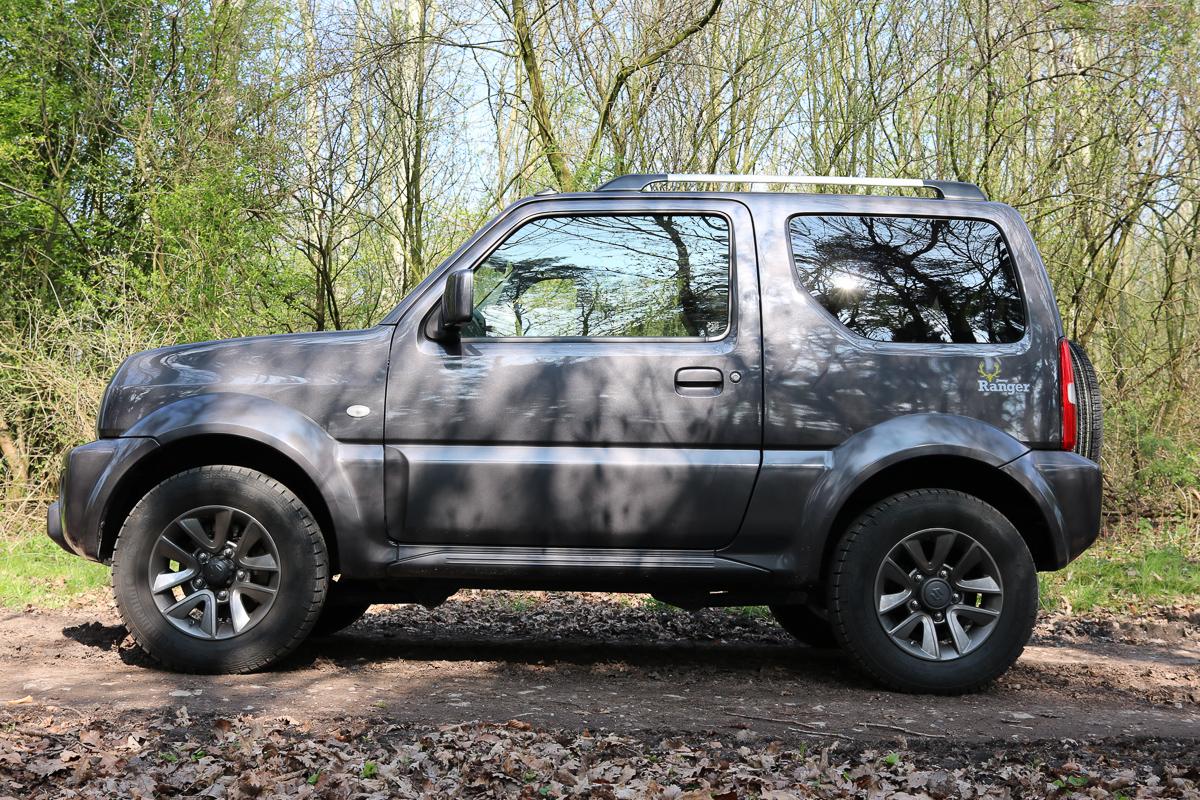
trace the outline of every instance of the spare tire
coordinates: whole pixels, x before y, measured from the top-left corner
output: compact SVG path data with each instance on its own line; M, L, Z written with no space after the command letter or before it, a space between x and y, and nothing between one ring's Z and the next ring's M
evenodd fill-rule
M1103 422L1103 412L1099 384L1095 370L1083 347L1074 341L1069 341L1076 398L1076 433L1074 451L1095 462L1099 462L1102 442Z

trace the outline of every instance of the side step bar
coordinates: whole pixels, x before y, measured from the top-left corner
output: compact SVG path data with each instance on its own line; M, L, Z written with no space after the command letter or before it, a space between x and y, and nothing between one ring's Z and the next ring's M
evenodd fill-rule
M417 545L398 545L397 560L387 567L389 578L433 579L461 582L466 585L497 580L543 585L564 581L608 587L625 582L665 582L685 584L692 580L702 580L705 586L726 584L744 585L761 579L769 574L767 570L721 557L709 551L643 550L603 548L556 548Z

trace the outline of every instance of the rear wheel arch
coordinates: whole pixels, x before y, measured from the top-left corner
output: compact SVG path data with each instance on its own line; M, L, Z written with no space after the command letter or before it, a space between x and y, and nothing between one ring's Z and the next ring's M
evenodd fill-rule
M138 501L161 482L174 475L196 467L222 465L245 467L262 473L278 481L295 494L307 507L320 528L331 560L331 574L336 574L339 566L337 534L328 505L316 484L300 465L286 455L268 445L250 438L231 434L204 434L174 440L150 452L127 471L114 491L103 516L99 556L104 562L111 559L118 534L124 521Z
M821 561L821 578L826 579L839 540L852 523L865 511L883 499L902 492L923 489L951 489L976 497L994 507L1009 520L1022 536L1038 570L1056 568L1056 551L1050 525L1035 500L1023 486L1000 468L966 456L934 455L909 458L889 465L868 477L855 488L841 505L828 530Z

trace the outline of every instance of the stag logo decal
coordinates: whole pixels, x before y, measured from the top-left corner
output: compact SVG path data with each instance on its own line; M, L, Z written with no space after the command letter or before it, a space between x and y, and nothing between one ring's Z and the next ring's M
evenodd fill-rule
M1020 383L1008 378L1001 377L1002 367L1000 359L996 358L985 358L979 362L977 387L980 393L989 394L994 393L1008 395L1028 392L1030 383Z

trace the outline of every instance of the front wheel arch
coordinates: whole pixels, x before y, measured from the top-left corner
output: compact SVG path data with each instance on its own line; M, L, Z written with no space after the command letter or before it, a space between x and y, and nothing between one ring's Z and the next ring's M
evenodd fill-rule
M271 447L255 440L234 435L213 435L209 434L178 439L152 451L129 469L114 492L103 517L99 555L101 561L110 562L117 536L123 523L139 500L167 477L198 467L218 465L240 466L260 472L278 481L294 493L307 507L320 528L329 554L333 575L339 572L337 533L328 505L314 482L298 464Z

